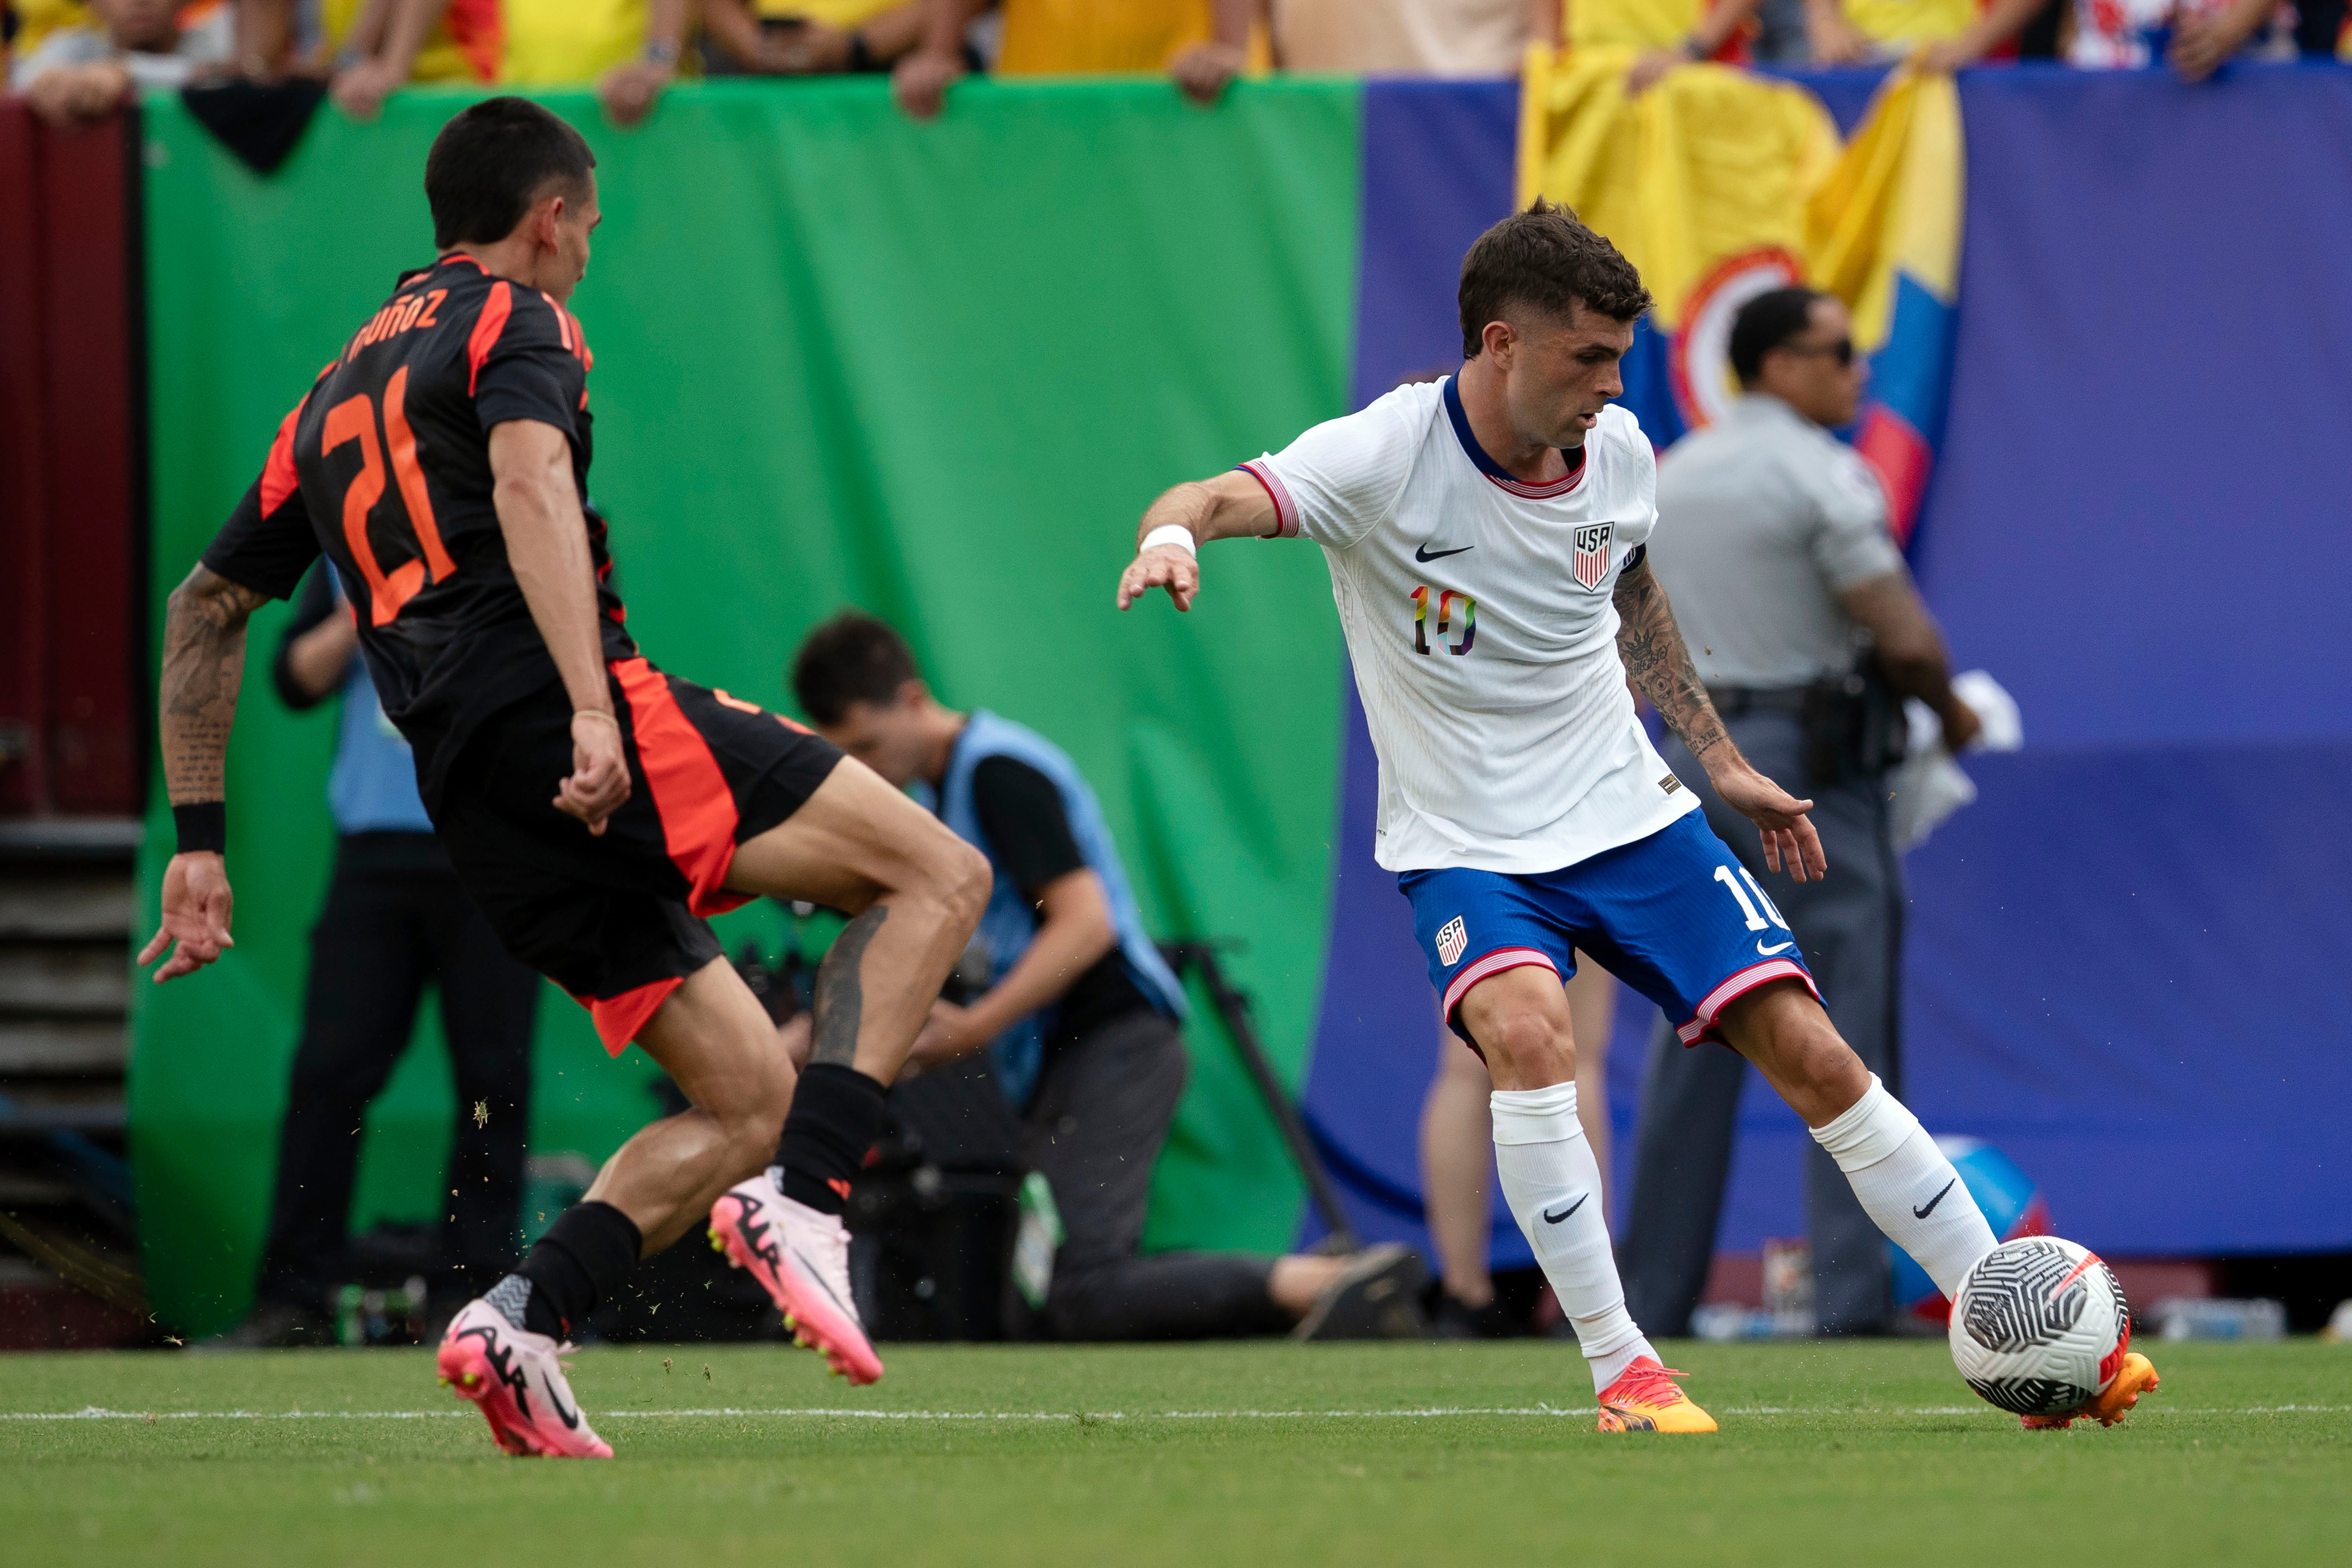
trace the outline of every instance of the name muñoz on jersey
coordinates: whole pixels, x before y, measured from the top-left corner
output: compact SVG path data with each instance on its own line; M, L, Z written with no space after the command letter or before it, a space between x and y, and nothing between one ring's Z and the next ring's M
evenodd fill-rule
M1513 478L1477 445L1452 380L1399 387L1358 413L1310 428L1283 451L1243 465L1273 496L1283 537L1303 535L1322 545L1380 767L1376 862L1392 871L1456 867L1522 875L1555 870L1657 832L1699 804L1677 784L1639 722L1616 642L1615 584L1656 526L1654 456L1633 415L1613 405L1603 411L1574 470L1555 484L1531 485Z
M561 679L509 563L494 501L488 434L500 422L530 419L566 436L597 584L603 650L607 662L636 656L614 588L604 523L586 500L593 442L586 379L593 359L579 321L542 292L489 275L473 257L456 251L398 279L394 294L351 339L281 425L262 473L204 555L205 565L233 584L283 599L324 550L349 595L370 672L388 716L415 750L420 795L436 811L443 775L472 730L500 709Z

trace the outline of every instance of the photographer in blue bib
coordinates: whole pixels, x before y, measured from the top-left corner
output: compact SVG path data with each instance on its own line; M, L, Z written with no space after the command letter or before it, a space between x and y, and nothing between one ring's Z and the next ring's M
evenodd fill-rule
M1187 1079L1183 991L1145 931L1114 840L1093 792L1068 756L1040 734L984 710L957 712L934 699L903 638L882 620L846 611L814 631L796 655L791 679L799 705L824 737L900 787L914 787L955 833L985 853L996 876L975 940L986 951L990 985L966 1005L939 1002L907 1060L909 1074L986 1049L996 1085L1024 1122L1023 1160L1048 1181L1064 1230L1044 1314L1052 1334L1066 1341L1179 1339L1289 1332L1307 1338L1364 1338L1418 1327L1417 1308L1400 1311L1422 1284L1419 1258L1393 1244L1344 1257L1139 1252L1152 1173Z

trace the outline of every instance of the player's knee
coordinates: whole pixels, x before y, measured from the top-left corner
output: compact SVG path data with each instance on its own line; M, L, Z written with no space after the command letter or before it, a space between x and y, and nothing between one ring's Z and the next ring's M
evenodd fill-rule
M1539 1008L1528 1007L1501 1010L1480 1029L1480 1040L1497 1087L1535 1088L1571 1081L1575 1075L1576 1060L1571 1031L1562 1020Z
M722 1117L729 1146L730 1163L745 1176L773 1163L777 1145L792 1100L797 1075L779 1047L772 1060L763 1060L746 1085L742 1094Z
M973 847L957 838L950 852L944 854L939 874L940 900L951 918L967 932L975 928L989 901L993 883L993 871L985 856Z
M1871 1075L1866 1066L1822 1015L1816 1027L1807 1028L1784 1047L1783 1059L1791 1080L1817 1107L1832 1111L1853 1105L1868 1089Z

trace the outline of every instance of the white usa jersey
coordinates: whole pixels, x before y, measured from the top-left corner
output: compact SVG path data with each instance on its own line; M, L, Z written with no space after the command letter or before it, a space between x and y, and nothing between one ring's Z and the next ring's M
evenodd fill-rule
M1639 723L1618 649L1613 590L1628 558L1647 541L1656 522L1654 457L1633 416L1614 405L1603 410L1574 473L1549 486L1516 480L1478 447L1452 380L1399 387L1359 413L1310 428L1285 450L1244 466L1273 496L1283 537L1303 534L1323 546L1380 767L1377 863L1391 871L1455 867L1517 874L1552 871L1657 832L1698 804L1674 778Z

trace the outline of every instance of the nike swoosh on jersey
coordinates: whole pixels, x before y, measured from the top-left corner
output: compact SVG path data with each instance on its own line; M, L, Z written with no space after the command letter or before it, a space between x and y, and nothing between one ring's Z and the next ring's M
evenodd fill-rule
M1793 941L1785 942L1768 948L1759 940L1756 944L1756 950L1761 956L1771 957L1795 945Z
M1453 554L1464 552L1476 546L1465 546L1433 552L1429 551L1427 544L1423 543L1416 549L1415 559L1418 563L1426 563Z

